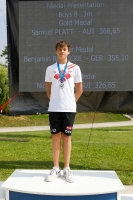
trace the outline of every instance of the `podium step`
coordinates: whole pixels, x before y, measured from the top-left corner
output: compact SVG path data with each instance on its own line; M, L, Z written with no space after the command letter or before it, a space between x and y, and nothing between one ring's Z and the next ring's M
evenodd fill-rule
M4 182L2 182L0 181L0 200L6 200L5 197L6 199L5 195L5 191L1 186Z
M44 200L42 199L49 200L63 200L61 199L68 200L80 200L82 197L82 200L117 200L120 195L120 191L126 190L117 175L114 171L110 171L88 170L71 170L75 177L75 183L67 183L63 176L59 177L55 181L51 182L46 182L45 179L46 176L49 172L49 170L15 170L14 172L2 185L6 192L6 200Z
M120 200L133 200L133 194L121 194L120 196Z

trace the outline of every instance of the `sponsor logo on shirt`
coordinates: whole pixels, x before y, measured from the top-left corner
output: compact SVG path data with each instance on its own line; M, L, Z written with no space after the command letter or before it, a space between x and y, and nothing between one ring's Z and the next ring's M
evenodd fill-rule
M63 83L64 82L68 79L71 78L71 74L69 74L73 72L69 70L77 65L73 64L72 64L67 67L68 73L67 71L64 75ZM57 79L59 82L60 80L60 74L55 71L54 70L54 75L55 73L54 78ZM63 71L65 70L61 70L61 73L65 72Z
M63 82L64 82L72 76L68 73L65 73L64 76ZM60 74L56 73L54 76L54 78L60 81Z

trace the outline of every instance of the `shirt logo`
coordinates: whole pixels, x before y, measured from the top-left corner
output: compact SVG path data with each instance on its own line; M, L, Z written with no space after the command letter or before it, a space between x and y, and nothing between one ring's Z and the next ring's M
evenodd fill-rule
M64 82L72 76L68 73L65 73L64 76L63 82ZM60 81L60 74L58 73L57 72L54 76L54 78ZM61 74L63 71L64 70L61 70Z
M77 65L74 64L72 64L67 67L67 68L69 71L68 72L64 74L64 78L63 81L64 83L67 79L71 78L70 72L71 74L72 70L71 72L70 69L75 67ZM58 72L57 74L55 70L54 73L56 73L54 76L54 78L58 80L59 82L60 80L60 75ZM65 72L63 71L65 70L61 70L61 73Z

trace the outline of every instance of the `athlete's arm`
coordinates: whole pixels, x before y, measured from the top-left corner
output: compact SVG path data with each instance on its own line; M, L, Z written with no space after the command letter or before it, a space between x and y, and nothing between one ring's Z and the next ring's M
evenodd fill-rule
M75 97L76 103L80 97L81 96L83 91L82 86L82 82L78 83L75 83Z
M51 93L51 86L52 82L46 82L46 93L49 99L50 99Z

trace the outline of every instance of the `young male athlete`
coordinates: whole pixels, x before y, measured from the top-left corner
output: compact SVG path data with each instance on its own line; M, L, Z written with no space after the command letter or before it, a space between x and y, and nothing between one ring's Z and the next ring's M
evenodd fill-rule
M71 148L71 139L72 129L76 112L76 103L82 93L82 79L81 72L79 66L68 61L68 56L70 53L70 44L64 40L60 40L55 47L55 52L57 56L57 62L47 68L46 71L45 81L46 83L46 93L49 99L50 99L48 111L49 111L49 115L50 129L52 136L52 141L53 163L54 165L50 173L45 179L47 182L54 181L56 178L61 176L61 171L59 166L60 152L60 143L63 139L63 146L64 166L63 175L67 182L74 182L74 177L71 171L69 166L70 162Z

